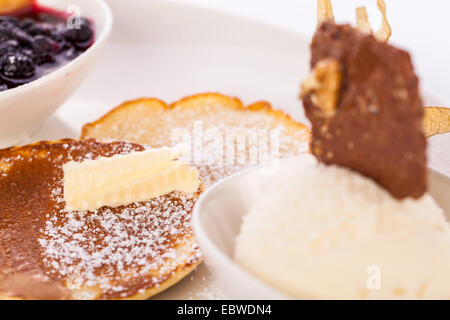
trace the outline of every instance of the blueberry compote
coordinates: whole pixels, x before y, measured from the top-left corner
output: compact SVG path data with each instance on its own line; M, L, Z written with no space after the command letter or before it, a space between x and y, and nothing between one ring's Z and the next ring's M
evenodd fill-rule
M90 47L94 40L93 26L89 20L81 18L69 27L65 24L68 16L64 13L34 7L27 11L12 15L0 15L0 91L10 89L32 81L52 71L71 60Z

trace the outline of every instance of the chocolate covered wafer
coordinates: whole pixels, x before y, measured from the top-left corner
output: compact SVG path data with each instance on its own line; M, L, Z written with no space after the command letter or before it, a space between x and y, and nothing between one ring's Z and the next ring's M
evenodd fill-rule
M373 35L360 32L348 25L337 25L330 21L322 24L315 34L311 46L311 75L302 84L302 97L306 114L312 124L311 150L318 160L326 164L333 164L347 167L373 179L397 198L402 199L407 197L418 198L426 192L426 142L422 128L423 106L416 77L409 53L377 40Z

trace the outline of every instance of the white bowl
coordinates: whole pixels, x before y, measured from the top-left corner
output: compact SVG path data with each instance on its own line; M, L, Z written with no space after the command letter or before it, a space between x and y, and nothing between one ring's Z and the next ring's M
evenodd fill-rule
M70 6L75 4L79 7L81 16L89 18L94 22L95 34L95 43L77 58L47 75L19 87L0 92L0 147L8 146L19 142L30 134L70 96L80 84L94 65L108 38L112 25L112 13L104 0L62 0L39 0L38 3L48 7L65 11Z
M239 232L243 216L247 213L249 208L268 185L273 177L266 174L265 167L257 167L238 173L219 182L207 190L199 199L193 212L193 228L203 254L207 266L224 290L229 298L234 299L288 299L285 295L270 287L244 270L232 260L235 246L235 240ZM429 169L429 192L449 216L450 212L450 199L448 195L450 191L450 178L435 171ZM287 159L280 160L278 164L278 170L274 171L278 175L290 175L298 165L299 156ZM312 157L307 154L300 157Z

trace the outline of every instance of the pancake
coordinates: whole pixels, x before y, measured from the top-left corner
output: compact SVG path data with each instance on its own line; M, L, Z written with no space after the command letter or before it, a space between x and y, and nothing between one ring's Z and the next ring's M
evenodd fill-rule
M95 211L77 212L66 212L63 196L63 178L62 165L71 160L80 160L144 150L145 146L155 147L170 146L187 141L192 151L186 160L198 168L204 188L222 178L244 168L275 159L300 154L308 151L309 131L305 126L296 122L282 112L275 110L266 102L258 102L246 107L237 99L218 94L204 94L185 98L171 105L156 99L141 99L125 103L95 122L84 126L81 141L62 140L0 150L0 298L16 299L146 299L168 288L189 273L202 261L190 224L192 209L199 194L189 195L175 192L152 200L115 208L101 208Z
M239 99L216 93L207 93L187 97L169 105L159 99L151 98L139 99L123 103L96 121L85 125L82 130L81 139L91 138L105 142L120 140L147 145L156 148L184 143L190 147L191 153L184 159L198 169L201 181L205 188L225 177L246 168L278 159L302 154L309 151L310 132L306 126L297 122L281 111L273 109L268 102L260 101L245 107ZM276 173L268 171L267 174Z
M308 152L310 133L306 126L295 121L281 111L273 109L268 102L260 101L245 107L239 99L216 93L207 93L187 97L169 105L159 99L145 98L126 102L109 112L97 121L84 125L80 138L92 138L102 141L127 141L147 145L155 148L174 145L181 142L191 146L191 155L187 160L199 170L201 180L206 187L219 180L240 170L276 159L297 155Z
M66 140L40 143L0 150L0 299L106 299L147 298L163 290L179 280L196 267L202 259L191 231L190 222L193 205L199 195L189 195L176 192L147 201L114 208L104 207L94 211L66 212L63 194L63 176L62 165L71 160L95 159L100 156L109 156L144 150L143 146L126 142L100 143L89 139L84 141Z

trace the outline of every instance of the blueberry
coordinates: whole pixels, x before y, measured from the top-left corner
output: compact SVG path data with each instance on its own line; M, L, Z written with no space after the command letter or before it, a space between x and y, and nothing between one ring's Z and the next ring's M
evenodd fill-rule
M93 33L91 26L91 23L86 19L80 19L79 25L76 27L71 27L67 28L65 33L64 34L66 39L72 42L86 42L92 39Z
M49 38L45 36L41 35L38 35L33 38L31 49L32 48L35 54L35 56L34 60L37 64L41 64L47 62L53 62L54 60L53 54L56 50L55 51L56 44Z
M12 38L18 41L21 46L31 46L33 41L33 39L28 33L24 31L19 28L14 28L12 31Z
M55 53L59 53L61 51L65 48L67 44L66 41L61 33L57 31L52 31L50 38L53 42L53 48Z
M51 33L53 29L52 25L51 25L47 23L37 23L27 29L27 32L31 35L33 36L38 35L43 35L50 36Z
M3 23L12 25L13 26L19 26L20 22L18 18L13 16L0 16L0 24L4 24Z
M12 27L7 25L3 24L0 23L0 41L5 41L13 39Z
M59 58L69 60L75 59L80 53L89 47L94 36L94 32L90 21L82 18L74 28L70 28L61 20L49 20L51 23L41 21L39 16L37 21L33 18L27 17L19 19L13 16L0 16L0 91L17 86L30 81L40 72L38 68L48 68L45 66L39 67L37 66L46 63L55 63Z
M28 78L34 76L36 67L31 58L23 54L19 53L15 53L13 54L7 54L3 60L1 66L1 71L4 76L12 78Z
M18 51L21 53L26 56L30 58L34 61L36 60L36 55L34 51L30 48L22 48Z
M16 51L19 45L18 41L16 40L6 40L8 41L1 42L0 45L0 56L2 56L7 53L12 53Z
M30 28L35 25L35 21L33 19L29 18L25 18L20 22L19 27L23 30L27 31Z

